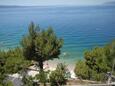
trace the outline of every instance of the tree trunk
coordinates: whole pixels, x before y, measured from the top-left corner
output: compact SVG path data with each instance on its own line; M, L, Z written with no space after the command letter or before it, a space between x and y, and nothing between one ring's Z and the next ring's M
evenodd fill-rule
M41 72L43 71L43 61L40 61L39 63L39 67Z
M40 61L39 64L40 72L38 73L40 73L44 72L43 67L43 61ZM45 81L43 84L42 82L42 86L46 86L46 85Z

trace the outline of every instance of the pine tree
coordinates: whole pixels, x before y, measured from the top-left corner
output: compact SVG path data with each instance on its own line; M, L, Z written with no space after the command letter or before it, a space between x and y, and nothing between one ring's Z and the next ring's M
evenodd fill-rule
M63 40L60 38L58 38L50 26L47 30L42 30L37 26L33 24L35 23L31 23L29 27L29 33L25 36L24 37L21 42L22 47L23 49L23 53L25 57L29 60L33 60L37 62L38 64L38 66L42 72L43 68L43 62L49 60L51 60L55 58L59 58L60 53L62 45L63 45Z

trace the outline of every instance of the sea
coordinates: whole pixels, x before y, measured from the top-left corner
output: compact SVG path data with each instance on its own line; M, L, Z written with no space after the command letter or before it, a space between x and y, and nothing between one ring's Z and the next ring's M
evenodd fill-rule
M28 30L28 25L32 22L33 22L41 27L41 29L47 29L48 27L52 27L55 32L57 36L64 39L64 44L61 50L60 60L65 62L68 63L75 63L76 61L84 58L84 52L85 52L94 48L98 46L103 46L115 39L115 6L0 6L0 48L1 50L5 50L9 49L14 48L17 46L20 46L20 42L23 36L27 34Z

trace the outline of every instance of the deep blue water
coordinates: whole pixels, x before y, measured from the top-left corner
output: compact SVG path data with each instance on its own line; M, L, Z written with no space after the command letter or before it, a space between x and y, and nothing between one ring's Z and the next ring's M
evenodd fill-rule
M115 39L115 6L99 6L79 7L68 7L50 6L51 7L46 6L44 7L0 7L0 47L1 49L5 49L12 48L18 45L19 45L21 39L27 32L29 23L32 21L36 24L39 24L41 28L48 28L46 27L51 26L55 29L54 30L59 37L63 37L64 41L64 45L62 49L62 53L60 57L65 61L71 61L75 62L78 59L84 58L83 57L84 50L85 51L95 47L96 46L102 46L110 42L114 39Z

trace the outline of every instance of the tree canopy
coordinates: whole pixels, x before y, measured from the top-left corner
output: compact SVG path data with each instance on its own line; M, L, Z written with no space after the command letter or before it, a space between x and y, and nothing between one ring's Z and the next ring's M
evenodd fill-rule
M60 37L59 39L54 32L51 27L50 27L45 30L43 29L41 30L39 26L34 25L34 23L31 23L29 27L29 33L25 36L24 37L21 42L21 44L23 49L23 53L26 58L26 59L33 60L37 62L38 62L38 66L40 67L40 70L43 70L43 62L47 60L51 60L55 58L59 58L60 53L62 45L63 45L63 41Z

